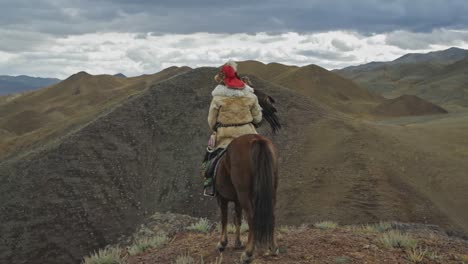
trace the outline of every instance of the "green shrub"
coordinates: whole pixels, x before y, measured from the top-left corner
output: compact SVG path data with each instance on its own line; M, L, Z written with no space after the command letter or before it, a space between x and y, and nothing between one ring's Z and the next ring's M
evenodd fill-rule
M191 225L186 229L188 230L200 232L206 233L210 231L212 225L209 222L206 218L201 218L198 222Z
M323 222L318 222L314 224L315 227L321 229L333 229L337 227L339 225L335 222L329 221L321 221Z
M128 250L129 254L133 256L145 251L150 248L160 247L161 246L167 242L168 238L166 234L158 234L157 236L147 237L137 239L134 243Z
M99 251L95 252L89 256L84 257L84 259L83 264L121 264L125 263L121 256L122 251L120 248L110 247L106 247L106 248L98 250Z
M409 235L401 233L400 231L389 231L385 233L384 233L380 239L380 240L385 247L390 248L407 248L405 249L417 247L416 246L418 241L414 239L409 236Z

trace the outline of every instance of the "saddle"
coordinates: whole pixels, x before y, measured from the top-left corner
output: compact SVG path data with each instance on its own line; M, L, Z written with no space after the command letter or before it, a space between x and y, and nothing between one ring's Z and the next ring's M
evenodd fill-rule
M207 196L215 196L216 194L216 170L217 172L219 162L226 152L226 149L218 149L209 154L208 159L208 164L206 165L205 176L206 179L211 179L211 185L207 185L210 186L206 188L211 188L211 192L207 193L207 189L205 189L204 195Z
M226 152L226 148L224 149L220 149L216 150L210 154L211 157L209 158L206 171L207 177L205 178L212 178L214 182L216 173L218 164L220 160L224 155ZM213 187L214 185L215 184L213 182Z

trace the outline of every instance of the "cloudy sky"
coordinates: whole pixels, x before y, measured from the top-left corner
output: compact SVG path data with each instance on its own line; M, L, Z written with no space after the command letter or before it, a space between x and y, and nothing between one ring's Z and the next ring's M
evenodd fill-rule
M241 60L256 60L298 65L316 64L328 69L332 69L379 60L392 60L409 52L425 52L453 47L468 48L468 0L304 0L221 1L209 0L127 0L0 0L0 75L17 75L22 74L63 78L82 70L93 74L121 72L130 76L156 72L171 65L206 66L217 66L228 59Z

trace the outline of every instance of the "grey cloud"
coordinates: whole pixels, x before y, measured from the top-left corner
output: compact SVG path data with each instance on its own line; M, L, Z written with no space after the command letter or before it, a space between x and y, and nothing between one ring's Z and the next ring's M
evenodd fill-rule
M187 37L178 41L173 44L173 47L181 48L185 48L194 47L197 41L195 38Z
M345 52L354 50L354 47L351 45L349 45L343 41L337 39L333 39L331 42L332 45L339 50Z
M357 59L354 55L343 55L342 53L329 51L325 51L307 50L300 50L296 53L307 57L311 57L322 60L337 61L353 61Z
M398 31L390 33L386 36L386 44L396 46L402 49L418 50L419 49L426 49L435 44L450 45L456 45L462 41L468 42L468 31L457 31L435 30L434 32L428 33L411 33L403 31Z
M267 38L259 40L259 42L265 44L272 43L284 40L287 37L279 36L268 36Z
M0 29L0 51L11 52L18 52L30 50L34 50L44 45L48 44L52 39L50 35L44 34L34 32L5 30Z
M3 29L27 30L60 35L77 34L96 32L135 32L178 33L209 32L221 33L264 32L278 33L287 31L308 32L335 30L352 30L365 33L405 30L419 32L427 32L437 28L464 28L468 26L468 2L464 0L437 0L429 2L425 0L395 0L391 1L361 0L352 1L344 0L315 1L297 0L286 1L274 0L255 1L239 0L231 2L210 0L200 1L178 0L144 1L104 0L99 1L83 0L79 1L65 0L61 1L47 0L28 1L24 0L10 1L1 0L0 5L0 22Z

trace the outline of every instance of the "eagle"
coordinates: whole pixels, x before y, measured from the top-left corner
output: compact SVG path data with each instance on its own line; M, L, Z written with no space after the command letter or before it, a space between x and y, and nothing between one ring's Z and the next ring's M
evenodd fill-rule
M254 94L257 96L260 107L261 105L262 111L263 119L267 121L269 124L273 133L273 134L277 134L282 127L279 118L277 114L277 108L273 105L276 103L275 99L270 96L264 92L254 87L249 77L244 76L240 78L242 81L254 89Z

